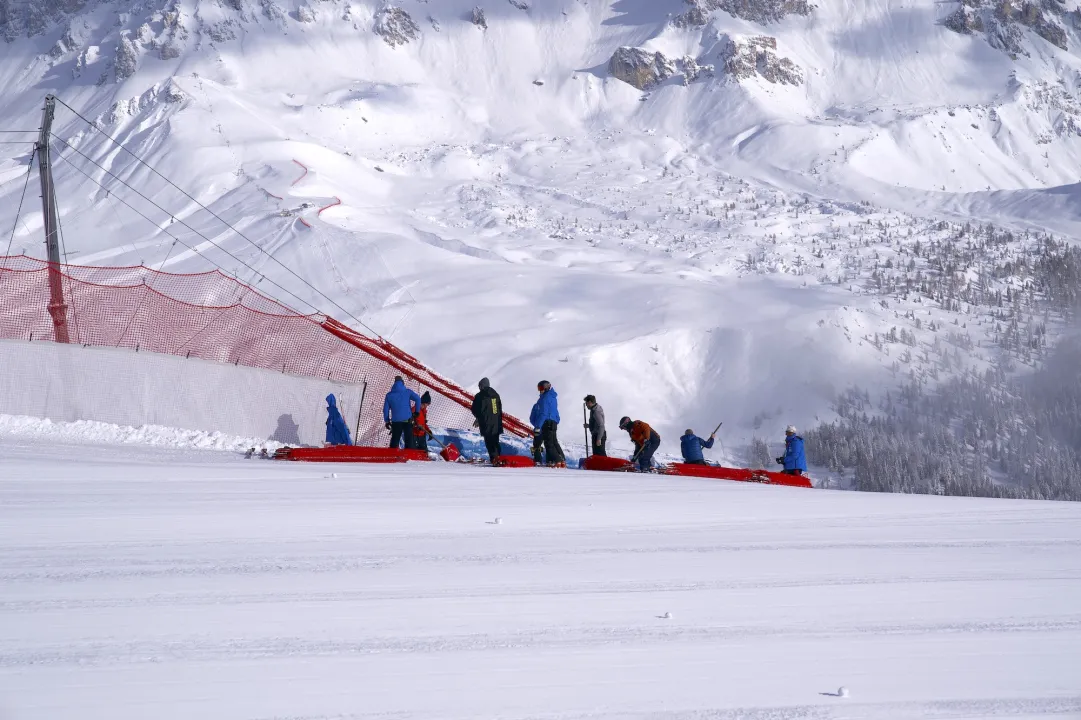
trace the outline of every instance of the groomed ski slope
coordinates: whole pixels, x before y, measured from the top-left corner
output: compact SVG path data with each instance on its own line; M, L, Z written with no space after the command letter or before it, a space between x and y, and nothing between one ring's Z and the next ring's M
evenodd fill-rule
M543 470L507 471L428 464L393 467L305 466L192 450L58 446L9 439L0 449L0 716L7 720L179 720L591 718L1078 718L1081 708L1081 505L785 489L675 478Z

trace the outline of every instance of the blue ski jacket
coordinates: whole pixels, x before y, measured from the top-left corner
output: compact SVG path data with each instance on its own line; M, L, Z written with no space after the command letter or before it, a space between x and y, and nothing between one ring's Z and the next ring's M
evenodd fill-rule
M557 424L560 422L557 400L557 394L554 388L553 387L541 394L531 410L530 419L531 424L534 429L540 429L546 420L551 420Z
M350 431L337 406L335 396L331 394L326 397L328 417L326 423L326 442L331 445L352 445Z
M421 404L421 398L417 393L407 388L402 380L395 380L390 391L386 395L383 408L384 422L407 422L412 419L414 412L419 411Z
M783 466L784 470L800 470L806 472L807 466L805 455L803 438L797 435L793 435L786 438L786 442L785 453L783 459Z
M703 448L708 449L712 448L714 444L714 440L712 437L707 441L693 434L688 434L681 437L681 452L685 462L702 462L704 459Z

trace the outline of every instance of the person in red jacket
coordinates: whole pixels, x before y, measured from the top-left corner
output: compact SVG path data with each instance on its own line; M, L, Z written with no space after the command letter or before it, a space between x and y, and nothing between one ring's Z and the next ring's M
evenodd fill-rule
M659 434L643 421L632 421L630 417L623 416L618 426L629 433L631 439L635 446L635 452L631 459L632 462L638 462L640 472L647 472L651 470L653 456L659 446L661 440Z
M429 392L425 391L421 398L420 408L413 414L412 437L412 442L411 447L414 449L427 450L427 440L432 438L433 436L427 421L427 412L431 402L431 396Z

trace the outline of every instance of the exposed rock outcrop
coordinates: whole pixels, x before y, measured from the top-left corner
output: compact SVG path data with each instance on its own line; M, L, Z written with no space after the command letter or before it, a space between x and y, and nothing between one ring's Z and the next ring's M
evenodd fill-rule
M656 85L674 74L676 70L675 64L659 52L650 52L641 48L625 47L620 47L613 55L609 62L609 71L612 76L641 90L646 90Z
M485 30L488 28L485 12L481 7L478 6L473 8L471 16L471 22L478 27Z
M815 9L807 0L685 0L692 7L681 16L689 24L704 25L707 13L720 9L733 16L746 20L763 24L778 22L791 15L807 16Z
M974 35L983 33L990 45L1013 56L1030 55L1025 46L1023 28L1029 28L1037 35L1063 50L1068 48L1066 31L1055 18L1068 14L1063 0L962 0L961 5L944 20L944 27L961 34Z
M389 5L384 7L377 13L373 30L383 38L386 43L392 47L406 44L419 37L420 30L418 25L404 9Z
M756 36L742 39L729 39L721 54L724 61L724 72L738 82L758 76L771 83L780 84L800 85L803 81L803 72L793 61L777 54L777 42L775 38L767 36Z
M121 37L116 49L114 65L115 78L117 82L125 80L133 75L137 71L139 54L135 44L130 38L125 35Z

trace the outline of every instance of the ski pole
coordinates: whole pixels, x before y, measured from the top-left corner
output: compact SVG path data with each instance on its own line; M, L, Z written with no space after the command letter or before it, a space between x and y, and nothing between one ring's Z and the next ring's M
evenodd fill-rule
M586 457L588 458L590 455L590 446L589 437L588 422L587 405L583 402L583 411L584 431L586 450Z
M362 389L362 393L359 405L358 415L354 437L354 445L359 444L359 432L363 410L363 404L366 396L367 382L365 378Z

